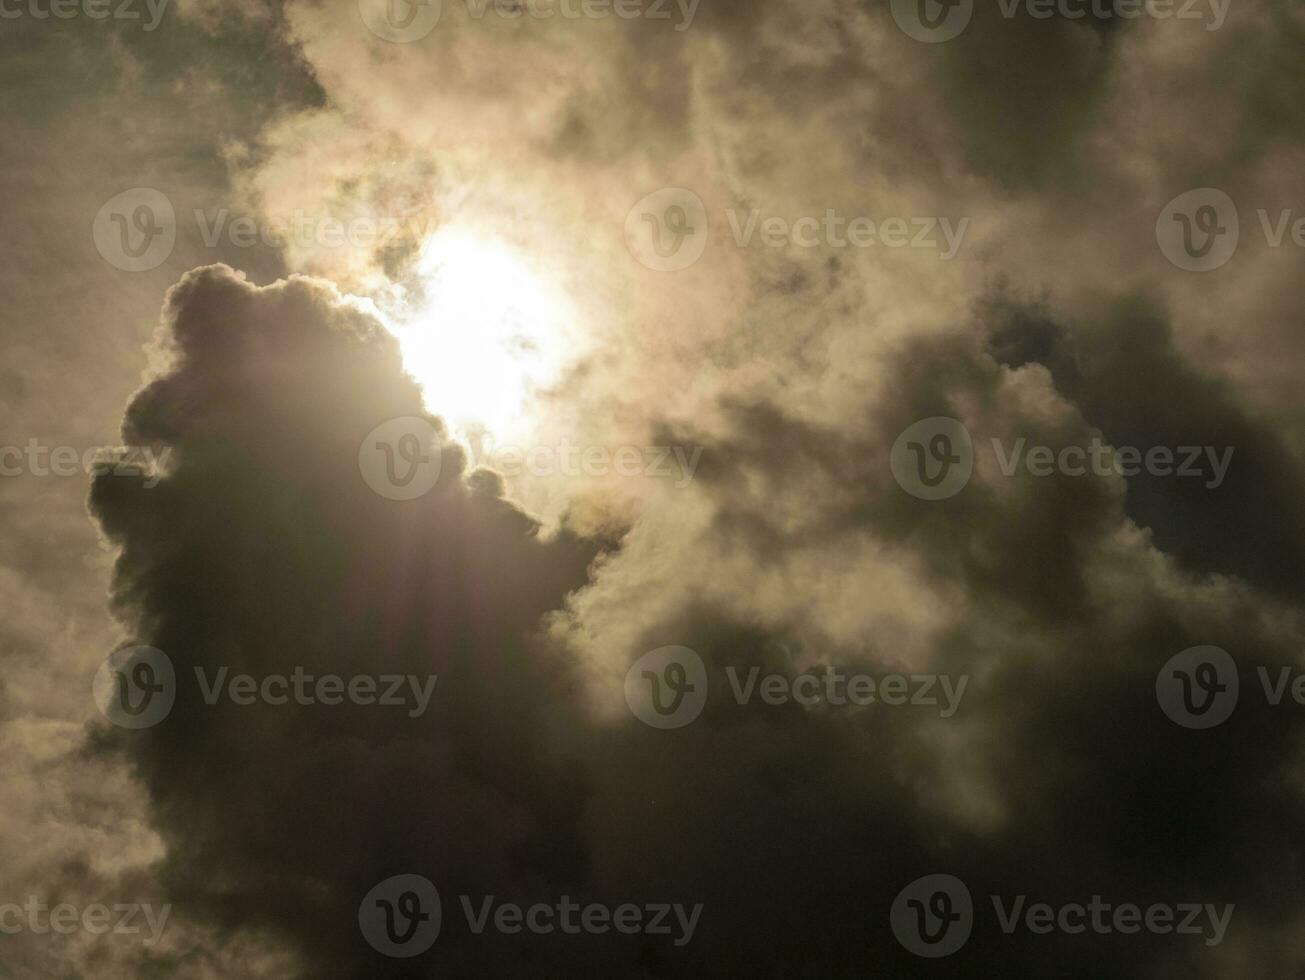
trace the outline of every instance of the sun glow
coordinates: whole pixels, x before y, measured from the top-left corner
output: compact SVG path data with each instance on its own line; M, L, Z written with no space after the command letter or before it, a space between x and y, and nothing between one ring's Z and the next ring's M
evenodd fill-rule
M557 381L569 356L574 354L573 337L574 312L565 295L532 267L524 256L503 244L454 229L445 229L433 236L425 245L418 267L425 289L424 303L397 332L408 371L422 384L429 408L464 431L482 426L501 438L520 431L527 423L535 393Z

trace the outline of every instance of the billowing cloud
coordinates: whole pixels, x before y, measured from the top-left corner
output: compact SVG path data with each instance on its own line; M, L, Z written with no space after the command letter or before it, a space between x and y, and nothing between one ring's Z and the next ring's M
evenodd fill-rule
M13 186L0 216L24 248L0 271L15 338L0 383L12 436L166 449L155 486L128 472L95 474L86 524L80 486L25 473L0 485L11 511L0 548L0 737L10 798L0 855L15 900L148 902L173 909L161 942L19 934L0 956L14 975L214 977L1039 975L1228 978L1297 976L1301 969L1299 709L1302 425L1297 388L1300 14L1268 0L1082 4L691 0L590 5L597 15L538 17L547 4L445 0L425 35L387 40L367 26L384 4L174 0L156 33L90 20L1 22L13 106L2 110ZM175 704L155 726L133 731L98 720L88 692L105 653L137 643L158 648L176 672ZM674 904L696 916L661 933L476 930L466 911L493 903ZM118 274L88 230L103 202L133 185L165 192L178 217L176 247L155 271ZM417 959L387 959L359 923L359 904L388 878L425 875L444 897L441 936ZM969 942L945 960L915 957L889 916L903 888L933 873L963 880L976 909ZM1199 903L1203 934L1001 927L1019 898L1030 905ZM1241 234L1222 268L1185 272L1156 240L1168 202L1201 187L1232 200ZM1209 644L1239 666L1236 710L1207 731L1176 724L1156 686L1185 679L1226 705L1230 675L1173 672L1171 657ZM928 704L770 702L762 692L831 673L931 679ZM399 678L399 705L269 697L302 674ZM641 720L626 696L691 680L695 720L663 730ZM376 492L382 449L391 465L439 467L429 493ZM932 9L965 22L950 41L922 42L903 23ZM930 463L969 477L931 501L908 469ZM1230 245L1226 208L1187 227ZM682 676L653 656L687 647L702 664ZM169 284L156 345L140 352ZM473 418L488 401L504 421Z
M180 913L234 936L272 937L294 951L307 975L357 977L388 969L355 926L361 897L393 874L424 874L444 895L444 930L421 968L525 976L597 963L614 975L910 969L885 913L903 885L934 870L957 874L979 898L979 928L955 975L1053 968L1163 977L1180 967L1228 977L1277 929L1295 873L1281 860L1302 803L1289 773L1297 748L1291 715L1245 693L1238 715L1198 749L1155 703L1155 673L1182 648L1212 642L1270 670L1291 663L1295 632L1285 611L1228 580L1197 581L1175 566L1127 516L1121 478L1006 475L996 454L978 453L973 481L951 501L928 503L903 494L884 464L891 435L918 415L960 416L980 447L991 438L1086 442L1092 425L1041 365L994 361L978 339L955 333L902 346L863 423L836 431L746 402L722 408L728 438L708 440L703 469L678 508L654 507L612 547L540 528L481 478L468 480L461 449L445 442L438 486L415 502L375 494L358 471L358 445L385 419L423 414L420 396L376 314L326 285L303 277L258 289L220 266L191 273L170 293L165 313L172 368L137 394L126 416L126 441L173 446L176 467L151 491L127 477L99 476L92 506L121 553L116 573L118 608L178 669L177 704L156 728L121 735L168 853L161 876ZM1234 904L1237 928L1210 949L1191 937L1001 934L987 899ZM683 946L653 937L476 934L461 908L494 901L702 904L701 925ZM750 669L789 675L826 668L966 678L951 715L923 706L803 707L735 697ZM204 682L224 666L232 673L438 676L428 710L418 716L373 705L204 703ZM672 643L702 656L709 695L699 720L665 732L640 724L622 702L624 672L641 654Z

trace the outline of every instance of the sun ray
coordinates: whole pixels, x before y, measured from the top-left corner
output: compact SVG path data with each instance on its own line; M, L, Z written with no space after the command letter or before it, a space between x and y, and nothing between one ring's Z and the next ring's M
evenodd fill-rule
M539 273L528 259L504 243L462 229L445 228L427 241L417 267L425 288L422 303L396 331L409 372L423 385L429 407L462 431L481 427L502 438L529 428L531 406L537 392L555 382L573 351L574 310L564 293Z

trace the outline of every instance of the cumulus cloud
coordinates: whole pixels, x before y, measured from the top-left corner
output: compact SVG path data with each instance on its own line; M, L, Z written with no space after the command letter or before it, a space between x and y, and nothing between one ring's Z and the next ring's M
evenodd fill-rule
M170 292L165 312L170 369L139 392L126 414L126 440L168 443L179 462L156 489L107 474L97 477L92 508L121 553L115 577L117 606L141 640L168 652L182 677L174 712L156 728L112 737L142 779L167 855L160 877L182 914L227 936L272 938L294 951L304 975L356 977L386 969L356 929L357 903L377 881L398 873L424 873L446 893L508 900L703 903L702 931L682 949L653 938L474 935L448 898L444 932L422 968L512 976L598 965L615 974L791 973L911 968L883 913L904 883L941 867L961 876L977 894L1233 903L1247 930L1199 961L1202 976L1234 975L1251 932L1274 934L1295 873L1281 861L1301 804L1288 774L1297 746L1291 716L1252 703L1200 753L1154 703L1154 673L1172 653L1200 642L1218 643L1261 665L1290 664L1296 632L1286 611L1229 580L1189 577L1126 515L1123 480L1011 477L985 462L964 494L940 509L901 493L884 466L888 437L916 416L952 411L982 438L1019 432L1039 441L1087 437L1090 422L1039 364L994 361L977 337L957 332L902 345L863 425L833 430L746 402L723 408L728 437L709 441L703 475L680 510L645 514L614 549L565 530L545 539L536 521L496 495L497 481L468 481L461 449L447 441L438 489L415 504L373 494L356 469L359 442L385 418L423 413L420 395L373 310L305 277L258 289L225 267L192 272ZM826 666L971 677L964 709L946 723L927 711L734 704L728 670L795 671ZM189 674L222 666L256 675L293 672L439 674L430 712L416 719L370 706L205 704ZM976 977L1000 969L1165 976L1195 961L1179 937L1005 937L990 928L953 970ZM701 720L677 732L649 730L622 707L622 675L642 652L672 642L704 656L711 693Z
M107 558L81 559L89 534L76 496L0 488L28 516L5 522L0 739L11 794L0 861L19 890L82 903L126 894L176 907L160 947L19 937L0 957L18 975L217 977L845 975L1291 977L1305 966L1295 835L1302 809L1300 729L1290 701L1271 706L1259 681L1299 662L1302 550L1297 251L1265 241L1257 211L1291 208L1300 161L1299 14L1266 0L1192 5L1206 20L1040 15L1024 3L977 4L961 37L928 45L900 30L888 0L701 0L682 31L671 18L538 18L516 5L445 0L439 24L418 42L392 43L369 31L356 3L174 0L166 43L78 20L56 45L31 19L15 25L5 77L41 97L2 116L15 137L0 153L24 181L2 212L40 244L1 272L18 339L0 399L24 433L51 416L109 415L140 378L140 344L170 283L149 374L122 418L121 442L172 450L157 487L120 472L95 475L89 507L112 566L113 629L96 620ZM520 391L513 439L526 444L681 448L701 452L691 480L541 478L480 467L478 447L499 434L467 428L413 350L459 368L472 324L449 316L431 273L431 241L488 243L563 298L560 356ZM990 899L1235 904L1226 938L1214 948L1191 936L1002 933ZM474 933L457 896L515 902L702 903L692 942L653 936ZM954 716L923 706L736 703L734 685L753 668L790 677L829 668L967 679ZM181 215L176 253L149 277L107 280L102 263L83 279L86 227L104 199L135 182L161 185ZM227 673L436 676L424 712L355 704L207 703L202 683ZM88 722L90 674L115 643L162 649L178 674L176 703L162 723L138 732ZM1219 485L1152 472L1040 475L1005 461L1013 446L1089 446L1232 448ZM1206 275L1178 271L1156 247L1155 222L1167 200L1202 185L1223 188L1239 206L1243 237L1229 265ZM1171 656L1198 643L1222 646L1241 664L1242 699L1230 722L1203 733L1177 727L1156 704L1156 675ZM962 953L930 964L902 948L888 913L903 885L936 871L958 875L976 896L976 930ZM383 878L425 874L445 896L444 930L432 950L407 964L380 956L358 929L358 903ZM708 698L698 721L663 732L635 719L623 695L627 671L646 652L676 644L702 657ZM900 433L935 415L962 423L976 447L970 483L948 500L922 501L899 486L889 462ZM625 241L634 204L663 186L693 192L709 229L701 259L676 273L645 267ZM376 494L359 468L359 447L393 418L422 419L441 473L431 493L407 502ZM951 227L958 249L858 246L828 236L829 218ZM278 245L205 244L193 209L309 225ZM816 243L767 242L769 220L814 222ZM92 110L72 98L86 65L108 81ZM327 222L381 229L364 243L325 241ZM79 385L60 383L63 348L84 348ZM530 331L507 332L514 356L538 356ZM25 82L47 63L60 85Z

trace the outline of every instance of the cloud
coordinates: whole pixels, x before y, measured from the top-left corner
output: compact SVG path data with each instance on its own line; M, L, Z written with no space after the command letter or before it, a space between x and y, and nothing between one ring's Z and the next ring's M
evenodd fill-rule
M320 976L357 971L359 939L332 917L356 906L379 870L415 861L442 881L495 881L523 862L571 868L565 839L575 780L538 739L550 711L549 690L567 690L557 664L533 660L523 641L537 619L580 582L597 549L565 533L544 542L536 523L505 501L464 487L462 451L444 443L441 488L418 506L403 506L371 492L358 472L358 450L368 432L389 418L423 414L417 386L401 370L396 345L375 317L325 284L300 278L257 290L225 266L190 273L169 295L166 315L175 367L136 395L124 426L127 437L175 448L175 470L154 489L124 477L97 477L91 504L107 533L123 550L116 574L117 602L141 639L169 653L184 685L168 724L125 745L152 798L161 833L171 846L163 876L187 911L227 927L253 924L303 941ZM204 705L192 669L223 666L235 672L400 673L441 678L433 710L419 721L358 707L338 713ZM339 859L333 870L320 863L326 843Z
M907 881L940 869L959 875L981 899L980 929L954 975L1070 970L1070 975L1168 976L1182 962L1202 976L1230 975L1251 931L1275 930L1295 874L1283 861L1302 802L1288 778L1298 740L1291 714L1249 698L1201 750L1154 703L1155 672L1176 651L1207 641L1235 650L1245 664L1290 664L1296 633L1284 609L1231 581L1187 576L1127 517L1120 480L1010 478L982 463L971 486L941 509L901 493L883 464L891 434L912 417L953 411L981 437L1019 432L1037 441L1086 437L1090 425L1042 368L994 362L978 339L954 331L906 344L890 356L891 378L858 425L830 431L764 406L725 406L726 438L709 441L699 481L676 509L652 509L613 548L563 529L549 538L487 478L467 482L461 449L448 442L436 491L414 503L373 494L357 471L358 444L381 420L424 411L387 332L369 307L307 277L256 288L224 266L193 271L170 292L164 313L170 368L139 391L126 415L125 440L170 444L179 462L155 489L112 475L97 476L91 506L121 554L115 576L116 605L139 639L169 653L181 677L175 709L157 728L110 736L148 789L153 821L168 848L161 879L183 918L235 941L270 937L294 952L306 976L353 978L388 969L356 929L357 904L378 881L399 873L426 874L445 894L445 929L422 967L520 977L587 968L668 976L911 969L912 958L891 936L886 910ZM1050 901L1194 901L1237 904L1229 942L1196 960L1182 937L1003 936L990 919L988 893ZM824 667L969 676L971 687L953 719L905 708L734 704L728 668L791 672ZM652 937L473 934L455 898L704 904L701 929L682 949ZM416 718L373 705L207 705L189 675L222 666L241 673L439 674L430 712ZM705 659L711 692L702 718L682 730L660 732L638 723L621 704L624 670L645 650L685 644Z
M1297 665L1301 566L1298 253L1257 240L1255 210L1292 207L1300 167L1299 14L1256 0L1231 7L1224 27L1145 18L1104 24L979 5L964 35L939 46L905 36L886 2L702 2L688 30L652 21L511 19L449 1L429 38L395 45L368 33L355 4L177 1L156 38L78 20L57 34L29 18L13 26L6 159L21 182L3 210L27 247L0 273L18 340L0 396L26 438L58 416L88 445L133 385L162 286L197 264L168 295L151 380L132 397L121 440L173 448L174 465L157 487L105 473L93 485L91 513L115 553L112 630L97 615L103 570L76 493L10 482L1 585L6 605L0 736L12 798L0 863L21 891L176 903L163 949L15 939L4 965L31 974L365 978L400 973L358 934L357 903L386 875L426 873L446 895L446 931L412 972L466 976L910 975L922 968L890 932L887 908L912 878L949 871L971 885L981 916L966 952L938 965L951 976L1289 977L1300 971L1300 735L1292 704L1267 705L1255 669ZM554 384L530 394L528 439L703 449L689 486L514 477L477 470L410 376L386 324L426 322L419 256L429 236L451 228L513 251L574 303L576 342ZM792 673L827 667L969 676L964 704L952 719L927 711L734 704L727 668ZM683 949L656 937L474 936L458 912L459 893L517 901L703 902L702 925ZM1037 900L1236 903L1226 942L1211 950L1180 936L1002 935L989 895ZM193 670L439 675L420 717L375 706L205 704ZM1218 490L1164 476L1005 475L991 444L1082 445L1098 434L1114 445L1228 444L1236 453ZM90 674L123 632L168 652L183 683L172 715L144 733L95 725L82 743ZM970 221L955 259L910 248L739 244L731 224L827 214ZM160 186L183 217L176 253L153 276L119 277L97 260L85 231L98 206L133 182ZM1227 269L1181 274L1157 250L1153 224L1166 200L1207 183L1226 189L1242 210L1243 240ZM1155 704L1156 672L1182 648L1220 644L1242 664L1242 704L1212 732L1177 729ZM886 460L896 437L914 421L941 413L963 421L980 452L970 484L952 500L925 503L901 490ZM712 695L698 722L664 733L636 722L621 695L627 668L646 651L676 643L702 655ZM376 247L203 245L191 214L398 219L400 232ZM622 234L634 202L665 185L693 190L711 226L702 259L672 275L639 265ZM363 437L394 417L424 417L437 435L441 480L417 503L377 496L358 472ZM443 340L465 325L427 323Z

